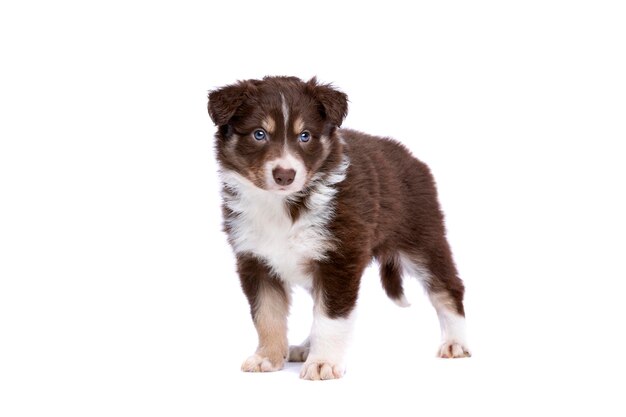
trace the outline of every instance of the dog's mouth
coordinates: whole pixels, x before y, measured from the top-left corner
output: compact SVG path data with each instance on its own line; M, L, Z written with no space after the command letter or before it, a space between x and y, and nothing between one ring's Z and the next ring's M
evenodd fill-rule
M268 191L278 195L285 195L283 196L289 195L300 192L302 189L302 187L282 186L270 185L264 189Z

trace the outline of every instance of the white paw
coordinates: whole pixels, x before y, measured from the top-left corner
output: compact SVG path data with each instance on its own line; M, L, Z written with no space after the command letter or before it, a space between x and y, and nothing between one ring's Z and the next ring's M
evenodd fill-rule
M325 380L338 379L342 377L345 371L343 365L334 364L328 361L320 360L312 360L304 363L299 377L306 380Z
M446 341L440 346L437 356L440 358L458 358L471 357L471 353L465 344L454 341Z
M309 354L310 348L308 345L298 345L296 346L290 346L289 349L288 362L305 362Z
M245 360L240 369L245 372L271 372L281 370L285 361L281 358L281 359L272 361L270 358L266 357L256 354L254 354Z

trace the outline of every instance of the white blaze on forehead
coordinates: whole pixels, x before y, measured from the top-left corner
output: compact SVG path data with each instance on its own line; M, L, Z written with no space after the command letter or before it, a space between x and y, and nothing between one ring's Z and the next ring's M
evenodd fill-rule
M285 98L283 94L281 92L282 111L284 119L285 134L287 134L288 121L289 117L289 109Z

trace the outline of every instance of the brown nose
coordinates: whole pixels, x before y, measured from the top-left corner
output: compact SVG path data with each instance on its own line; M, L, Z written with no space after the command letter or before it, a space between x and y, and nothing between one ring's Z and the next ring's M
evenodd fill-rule
M282 186L286 185L290 185L294 180L296 174L294 169L285 169L281 167L276 167L273 171L273 177L276 183Z

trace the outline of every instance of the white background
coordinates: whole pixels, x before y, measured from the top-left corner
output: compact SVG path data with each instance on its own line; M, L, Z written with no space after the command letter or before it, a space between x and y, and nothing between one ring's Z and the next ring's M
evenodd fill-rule
M0 416L127 416L318 415L358 415L366 411L396 415L563 415L575 411L585 415L624 415L625 338L624 333L625 250L626 14L618 2L593 1L457 2L339 2L157 2L14 2L0 5ZM352 100L345 126L399 139L432 168L437 180L455 257L467 287L466 306L473 359L448 361L434 359L439 337L436 317L416 282L407 283L411 309L399 309L384 296L374 266L364 275L356 334L344 380L316 384L298 380L299 366L290 365L280 373L261 375L241 374L239 364L255 349L256 337L220 224L218 183L212 148L213 127L206 112L206 91L230 82L269 74L319 78L340 87ZM292 343L307 335L311 302L297 291L290 326Z

